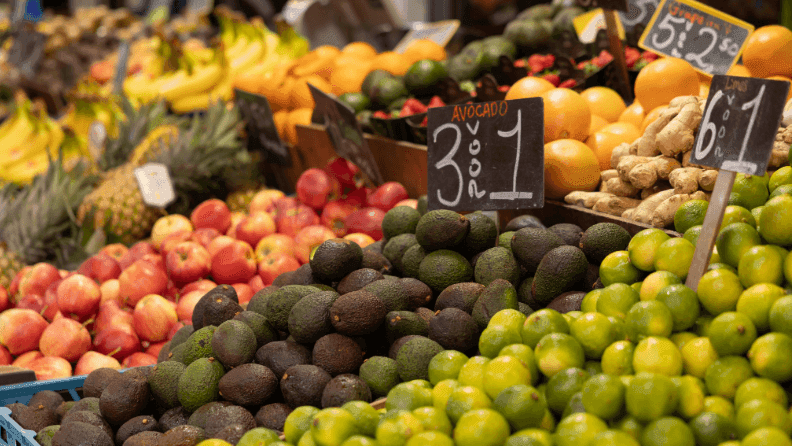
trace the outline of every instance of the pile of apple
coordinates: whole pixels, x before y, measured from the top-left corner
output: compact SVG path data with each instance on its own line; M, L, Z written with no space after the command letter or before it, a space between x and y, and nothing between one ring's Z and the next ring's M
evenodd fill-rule
M211 199L199 204L188 217L176 214L161 217L153 227L150 240L139 242L128 248L121 244L108 245L87 260L74 272L64 271L44 262L27 267L17 274L7 290L0 288L0 366L9 364L33 370L39 380L85 375L100 367L119 368L155 364L160 350L179 328L190 323L194 306L206 292L220 284L229 284L235 288L241 305L246 304L256 292L269 285L282 273L294 270L308 262L312 252L326 240L338 237L351 239L363 247L382 238L381 223L387 211L397 205L417 206L416 200L409 200L405 189L400 183L387 183L376 189L364 187L357 167L342 158L336 158L323 169L308 169L297 181L297 198L287 197L279 190L261 190L253 197L247 213L232 213L224 201Z

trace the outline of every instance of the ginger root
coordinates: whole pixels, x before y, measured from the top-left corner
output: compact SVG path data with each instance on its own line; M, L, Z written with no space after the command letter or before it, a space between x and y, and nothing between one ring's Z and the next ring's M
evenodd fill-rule
M627 210L621 216L641 223L651 224L653 214L656 208L665 200L675 195L674 190L672 189L668 189L657 193L645 199L635 208Z
M618 177L618 171L615 169L610 169L602 171L601 172L601 181L604 182L610 179Z
M564 200L567 204L585 207L590 209L601 199L611 197L616 197L610 193L596 192L574 191L565 196Z
M655 209L652 216L651 221L652 226L663 228L673 223L675 214L681 205L692 199L690 194L676 194L662 201Z
M669 177L669 182L674 188L675 193L680 194L689 194L694 192L699 188L698 177L701 170L693 167L685 167L672 171Z
M640 190L628 182L623 181L622 179L617 177L618 178L613 178L605 182L605 186L608 193L623 197L636 197L640 191Z
M669 110L675 106L675 102L678 102L679 111L672 121L667 124L657 135L657 145L659 150L663 155L671 157L691 150L693 146L696 132L700 124L702 117L702 110L696 97L689 96L673 99L669 105Z
M717 180L718 172L715 170L699 170L697 181L700 188L704 191L711 192L714 188L715 181Z
M629 182L629 173L637 166L649 162L652 158L647 157L643 157L632 155L626 155L621 158L616 168L618 175L621 180L625 182Z
M672 188L670 184L666 181L657 181L652 187L645 189L641 190L640 198L643 200L655 194L664 190L667 190Z
M612 196L608 197L602 198L595 203L593 210L616 216L621 216L626 210L634 208L641 204L641 200L623 197Z
M631 151L631 145L628 143L623 143L614 148L611 155L611 160L610 162L611 168L616 169L622 157L626 156L631 154L630 149Z

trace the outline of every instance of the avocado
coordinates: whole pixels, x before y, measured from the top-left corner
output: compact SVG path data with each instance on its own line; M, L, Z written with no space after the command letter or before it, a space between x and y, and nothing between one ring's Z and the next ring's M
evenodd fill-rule
M481 71L481 65L483 45L480 41L474 41L465 46L459 54L448 59L446 67L450 77L459 82L476 79Z
M415 310L415 314L416 314L428 324L429 324L431 320L435 317L435 312L428 308L422 307L419 308Z
M388 357L395 360L398 356L398 352L401 348L405 344L409 341L420 336L416 335L409 335L398 339L392 343L388 352Z
M202 327L213 326L218 326L227 321L232 319L238 314L244 311L238 303L228 297L222 296L215 296L205 302L203 314L203 322Z
M556 234L563 240L565 244L573 246L579 246L581 237L583 232L579 225L568 223L560 223L549 227L548 230Z
M496 279L489 284L483 291L476 302L473 309L472 316L479 328L483 330L486 328L491 318L498 312L505 309L518 309L517 300L517 294L513 285L508 281L501 279Z
M453 307L439 311L435 317L429 322L428 337L439 344L445 349L456 350L462 352L468 352L477 348L480 334L479 328L472 316L464 311Z
M170 361L179 362L184 363L184 354L187 348L186 342L173 348L172 350L168 351L165 362Z
M360 92L349 92L338 96L338 100L346 105L350 108L356 113L358 113L366 109L370 106L370 102L367 96L366 96Z
M529 20L552 19L558 9L558 5L544 4L540 4L529 7L518 14L515 20Z
M141 432L132 436L125 441L122 446L158 446L159 440L163 435L161 432L151 431L144 431L146 432Z
M386 78L393 77L393 75L387 71L379 69L370 72L366 75L363 81L361 88L361 92L365 95L370 98L372 97L372 90L375 84L379 82L382 79Z
M129 379L133 378L137 379L141 379L145 381L147 380L151 373L152 367L148 366L137 366L128 368L124 371L123 376Z
M481 211L477 211L465 216L469 222L470 228L466 236L461 245L461 249L466 256L470 257L495 246L498 238L498 231L495 222Z
M246 311L251 311L259 314L263 316L265 315L266 305L271 295L281 288L278 286L271 285L260 290L253 295L247 305Z
M62 419L71 409L76 403L77 402L71 401L66 401L60 405L56 411L57 416ZM91 398L93 399L98 401L98 398ZM97 414L101 414L100 413L97 409Z
M332 376L348 373L357 372L363 361L364 353L359 344L352 338L337 333L333 333L324 336L315 342L313 349L312 356L312 361L313 365L319 366Z
M527 214L518 216L509 221L503 231L511 231L515 232L523 228L529 228L546 229L545 225L536 217L532 215Z
M560 295L551 301L546 308L552 309L562 313L566 313L572 311L580 311L581 307L581 303L586 294L585 292L577 291L570 291Z
M207 358L213 356L211 341L216 328L215 326L205 326L193 333L184 344L184 349L181 362L188 366L197 359L202 358ZM175 350L171 352L175 355L176 351L182 346L177 346Z
M370 97L373 103L384 108L399 98L408 96L408 92L402 79L392 76L390 77L383 77L376 82L370 90Z
M523 228L515 232L511 244L511 250L518 263L526 269L528 273L533 275L545 254L555 248L564 245L563 240L556 234L546 229L530 228Z
M443 351L443 347L436 342L428 338L420 336L411 339L400 348L397 355L397 370L402 381L410 381L418 379L429 380L428 369L430 360L438 353Z
M385 303L377 296L365 289L345 294L336 299L330 309L330 316L333 327L340 333L350 336L358 336L372 333L382 324L387 311Z
M534 311L529 305L522 302L518 302L518 308L521 313L527 316L528 316L534 313Z
M576 17L585 13L585 10L577 6L568 6L559 11L552 19L553 30L552 32L554 36L565 30L575 31L573 21Z
M94 370L86 376L83 386L83 393L84 397L90 397L99 398L102 392L109 384L113 380L120 376L119 370L108 368L100 368ZM63 401L62 396L60 401Z
M482 55L480 64L480 68L485 71L489 71L500 65L500 57L504 56L513 61L517 53L517 49L514 43L510 40L501 36L491 36L482 40L483 46Z
M379 271L374 269L364 267L350 273L341 280L337 286L338 294L342 295L351 292L356 291L361 289L370 283L383 278L383 274Z
M211 438L220 440L232 445L234 445L241 440L242 437L249 429L244 426L238 424L232 424L224 427L219 431L213 434Z
M89 411L101 416L100 403L100 398L90 397L85 397L74 403L74 404L69 411ZM114 379L111 383L115 381Z
M504 37L521 49L529 51L532 49L537 49L545 45L550 41L552 29L544 25L537 20L514 20L508 24L504 30Z
M332 377L323 369L316 365L295 365L286 370L280 382L280 387L285 401L292 409L302 406L309 406L320 407L322 394L325 387Z
M365 286L363 290L371 293L378 297L385 305L387 311L397 311L405 309L409 306L408 296L404 288L399 280L388 280L385 279L373 282Z
M350 240L338 238L325 241L316 249L310 261L310 266L313 274L322 281L332 282L339 281L353 271L360 268L363 256L362 250L358 244Z
M407 311L391 311L386 316L386 336L390 344L403 336L414 335L426 336L428 332L428 323L415 312Z
M417 208L416 208L420 215L422 216L428 212L428 199L427 195L422 195L418 198L417 203Z
M63 418L60 425L65 426L75 422L86 423L102 429L109 437L114 438L113 430L110 426L101 416L89 411L75 411Z
M382 254L382 249L384 248L385 240L379 240L375 242L370 244L364 248L363 249L364 251L368 251L377 253Z
M217 416L224 407L232 406L232 403L227 401L213 401L202 406L193 412L188 421L189 425L195 426L205 430L206 425L210 419Z
M446 68L442 62L429 59L425 59L414 62L409 68L404 76L404 82L406 87L410 93L418 97L431 96L434 86L442 79L448 76Z
M262 427L281 432L284 430L285 420L292 411L290 407L283 403L273 403L262 406L255 415L255 419L258 427Z
M187 425L191 414L181 406L177 406L168 410L159 418L158 422L161 431L166 432L178 426Z
M284 332L288 330L288 318L292 308L300 300L306 296L317 292L316 288L310 286L296 285L289 285L281 288L270 296L267 303L264 315L274 328Z
M607 255L617 251L626 250L631 238L630 234L627 230L616 224L607 222L594 224L585 231L580 238L579 247L582 249L590 263L598 265L602 262Z
M281 274L274 280L272 285L280 287L291 285L309 285L322 282L322 280L314 273L310 264L306 263L301 266L297 269L293 271Z
M419 267L419 279L430 287L434 292L439 293L449 286L457 283L468 282L473 278L473 269L469 262L460 254L456 252L444 249L431 252L424 258Z
M180 405L177 393L177 384L179 378L186 368L184 364L174 361L168 361L160 363L153 367L152 373L148 380L149 387L153 396L157 402L159 404L166 409L174 408Z
M51 446L53 437L55 433L60 429L60 425L52 425L46 427L42 430L38 431L35 437L35 441L41 446Z
M223 365L217 360L213 358L199 358L188 366L178 380L177 393L179 400L184 408L189 411L194 411L203 405L210 402L217 400L219 396L218 384L224 373Z
M162 345L157 355L157 361L155 362L159 363L164 362L169 360L170 350L170 346L171 344L169 340ZM184 343L180 344L181 345Z
M381 273L384 274L391 272L392 265L382 253L372 250L364 249L363 254L363 260L361 264L361 268L372 269Z
M54 425L58 423L58 417L56 413L42 404L36 407L29 407L22 404L16 405L9 405L11 410L11 418L19 424L24 429L30 430L37 432L50 425Z
M256 344L258 348L268 343L279 339L278 333L275 329L264 316L256 312L246 310L236 315L233 320L237 320L242 322L252 329L256 338Z
M118 430L116 434L115 439L117 445L122 445L126 440L132 436L142 432L153 431L157 429L157 420L153 417L149 415L140 415L142 416L135 417L123 424Z
M246 409L240 406L234 405L230 405L220 409L216 415L207 420L205 430L207 437L214 438L224 428L231 425L240 425L244 427L246 431L256 427L255 419L251 413Z
M432 304L433 294L430 288L426 284L415 278L408 278L399 279L400 284L407 294L407 299L408 303L407 308L409 310L414 310L420 307L430 307Z
M405 277L416 278L418 277L420 269L420 265L427 253L425 249L416 243L415 245L409 247L404 253L400 261L400 269Z
M359 376L367 385L372 393L373 397L384 397L394 386L400 382L396 361L388 357L378 356L373 356L365 361L361 366L359 372Z
M474 282L464 282L451 285L443 290L438 297L434 307L435 311L440 311L449 308L457 308L470 314L472 313L475 304L479 297L486 287L484 285Z
M536 304L533 299L532 290L532 286L534 277L528 277L521 282L517 290L518 294L518 301L526 304L533 307L532 304L535 305Z
M467 235L470 227L470 223L466 216L457 213L449 210L436 210L428 212L421 217L417 225L415 234L417 242L428 252L444 249L453 249L462 243Z
M273 394L277 390L278 380L274 372L265 366L253 363L249 363L238 366L232 369L221 378L218 385L219 393L223 398L241 406L259 406L265 403Z
M417 210L408 206L396 206L388 211L385 215L382 222L382 228L384 239L390 239L398 235L407 233L414 234L417 225L422 215Z
M567 291L579 281L584 278L588 269L588 261L581 248L565 245L556 248L547 253L541 261L535 275L532 286L532 295L537 305L544 307L560 294Z
M414 234L410 233L398 235L388 240L383 250L383 254L388 260L396 271L402 271L402 258L407 250L418 243Z
M185 325L178 330L173 336L169 342L171 347L174 347L183 343L184 343L195 330L195 328L191 325Z
M311 344L323 336L333 331L333 326L330 320L330 309L332 305L339 296L338 292L332 291L323 291L307 295L291 308L292 309L289 315L288 324L288 330L291 335L298 343Z
M55 413L60 405L64 402L64 398L58 393L51 390L43 390L34 394L26 405L31 408L39 408L39 406L44 406L54 413ZM82 394L85 394L84 389Z
M119 377L111 381L102 393L99 399L99 407L101 412L101 416L112 426L119 426L128 420L141 414L148 404L150 399L150 391L147 381L143 379L139 379L124 373Z
M266 344L257 350L255 357L256 363L266 366L274 373L276 377L282 377L285 370L294 365L307 364L311 364L311 351L304 346L295 342L283 341L277 341Z
M52 436L52 446L114 446L113 440L105 431L98 427L86 423L74 422L67 426L61 425L60 429Z
M205 439L205 433L203 429L195 426L185 425L179 425L165 431L164 435L159 440L159 446L195 446Z
M508 231L499 235L497 243L498 246L503 247L507 249L511 252L512 251L511 247L511 243L513 236L515 232L513 231Z
M365 381L358 376L353 374L342 374L332 378L325 387L321 399L322 408L335 407L340 407L344 404L350 401L363 401L369 403L372 399L372 393Z
M520 268L510 251L502 247L493 247L483 252L477 260L474 272L475 281L485 286L497 279L503 279L508 281L514 286L519 285L520 273Z
M197 331L204 326L203 320L205 307L210 300L217 297L224 297L238 303L238 297L235 289L230 285L219 285L206 293L196 304L193 310L192 317L192 323L193 329Z
M232 368L251 361L255 355L257 348L257 342L255 334L251 328L242 321L234 320L227 320L219 325L212 336L211 344L214 355L225 367Z

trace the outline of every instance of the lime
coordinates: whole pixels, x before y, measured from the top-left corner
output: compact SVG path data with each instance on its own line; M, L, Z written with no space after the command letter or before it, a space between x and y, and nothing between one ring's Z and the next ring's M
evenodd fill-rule
M787 283L792 283L792 252L790 252L784 259L784 276L786 280Z
M604 420L611 420L618 416L624 407L625 387L619 378L606 374L599 374L591 377L583 386L581 390L582 398L582 403L586 412L593 414Z
M231 444L226 441L219 439L208 439L202 441L198 443L198 445L203 446L232 446Z
M569 326L562 314L555 310L551 309L542 309L528 316L522 327L521 334L521 338L522 342L532 348L535 348L540 339L548 334L555 333L569 333Z
M539 427L542 420L547 409L547 404L543 396L533 387L526 385L516 385L505 389L494 399L492 408L504 416L509 423L513 431L517 431L522 429Z
M710 258L710 264L717 263L722 263L722 261L719 253L718 252L717 246L713 246ZM735 273L736 272L736 268L734 268Z
M555 446L574 446L587 445L598 434L607 430L607 424L602 420L594 415L586 413L575 413L561 420L556 428L555 441Z
M708 337L697 337L684 344L680 349L682 357L684 372L699 378L704 378L707 368L720 357L719 356Z
M283 431L287 442L293 443L297 443L305 432L310 430L311 426L311 422L316 414L319 412L319 409L311 406L302 406L293 410L285 419Z
M456 446L501 446L510 435L510 431L509 424L503 416L494 410L488 409L480 409L466 412L459 420L454 429L453 436Z
M707 268L707 271L709 271L717 269L726 269L736 274L737 272L736 268L733 267L724 263L716 262L714 263L710 263Z
M705 412L713 412L721 415L730 420L734 420L735 412L735 408L731 401L721 396L707 396L704 402Z
M498 354L498 356L512 356L520 360L525 367L529 370L532 384L535 384L539 379L539 374L535 359L533 350L529 346L522 344L513 344L503 348Z
M552 434L548 430L533 428L529 429L523 429L513 434L507 441L504 446L553 446L553 441ZM526 441L524 442L520 442L521 439L531 440L531 442Z
M728 311L735 311L739 297L743 291L739 278L736 274L726 269L716 269L705 273L699 281L697 293L700 303L710 314L715 315Z
M685 332L680 332L672 334L669 338L677 347L681 350L684 345L688 342L698 337L699 336L695 333L687 331Z
M549 409L557 414L561 414L568 403L572 396L580 391L585 383L590 378L590 374L584 370L576 367L569 367L557 373L548 380L545 392L546 401Z
M788 166L784 166L775 171L771 176L768 184L768 188L771 193L780 185L785 184L792 184L792 167Z
M340 446L378 446L378 444L374 438L368 436L358 435L353 435L343 442ZM297 446L303 446L299 442Z
M640 300L639 294L628 285L621 283L616 283L605 287L597 300L597 311L607 316L611 316L623 319L632 306Z
M636 292L640 294L641 289L643 284L643 282L636 282L630 285Z
M421 407L423 408L416 409L411 412L419 419L425 431L435 431L443 433L447 435L451 435L452 425L444 410L439 410L433 407Z
M426 445L439 446L455 446L453 440L446 434L441 432L432 431L428 432L422 432L411 437L404 446L422 446Z
M625 401L627 412L641 422L648 422L665 415L669 415L675 411L678 403L678 390L676 384L667 376L655 373L639 372L632 379L626 388Z
M613 340L616 341L623 340L627 339L626 331L626 327L623 319L611 316L607 316L612 325Z
M476 409L482 409L491 407L492 403L490 399L483 390L476 387L468 386L462 386L455 389L449 396L445 410L448 417L455 425L462 415L469 411Z
M753 371L748 360L740 356L726 356L718 359L711 364L706 370L704 379L707 388L710 395L715 395L730 399L734 397L736 390L741 383L753 376Z
M261 427L257 427L246 432L239 440L236 444L240 446L265 446L271 443L279 440L278 434L273 430Z
M549 431L554 431L556 427L556 420L553 415L548 409L545 414L540 425L540 429L543 429Z
M696 245L699 237L702 231L703 227L702 225L697 225L689 228L683 234L683 238L687 240Z
M759 224L762 212L763 212L764 206L760 206L755 208L750 211L752 216L753 217L756 224L755 226L757 230L761 231L760 226Z
M493 359L503 347L516 343L522 343L521 332L519 328L512 328L508 326L489 324L482 332L479 339L479 350L482 355Z
M430 362L428 368L429 381L432 385L436 385L440 381L448 379L455 379L459 376L459 371L469 358L462 353L454 350L444 350L433 357Z
M476 356L469 359L460 370L457 380L459 381L460 385L467 386L474 386L484 390L483 381L484 369L489 360L488 358L481 356Z
M433 406L434 407L441 410L445 410L448 399L453 391L460 386L459 382L456 380L450 379L448 380L444 380L436 384L432 390Z
M599 360L587 360L584 364L583 369L587 371L590 375L594 375L603 373L602 370L601 364Z
M684 421L676 417L664 417L651 422L644 428L641 438L641 446L695 446L696 442L692 431Z
M738 267L740 258L752 247L762 243L758 231L750 225L745 223L732 223L722 229L716 239L716 246L722 261L734 267Z
M638 442L641 433L643 429L643 424L634 417L630 415L626 415L617 421L612 424L612 426L622 432L626 433Z
M631 262L628 251L616 251L607 255L601 263L599 271L600 280L605 287L615 283L631 284L639 280L640 272Z
M588 444L588 446L640 446L636 439L626 432L615 430L609 430L600 433L591 440Z
M785 185L781 185L779 186L774 190L772 192L769 196L768 200L772 199L778 196L785 195L792 195L792 185L786 184Z
M353 435L359 434L354 416L344 409L336 408L327 408L322 410L317 413L311 423L311 433L317 446L338 446L349 437Z
M754 377L743 382L737 389L734 399L734 405L738 408L748 401L755 399L763 399L773 401L779 404L783 407L788 407L788 398L784 389L776 382L769 379Z
M370 98L371 98L373 88L381 79L394 76L392 74L384 70L378 69L370 72L366 75L363 81L361 88L361 92Z
M606 347L616 340L613 331L612 325L608 317L600 313L593 312L591 313L585 313L570 324L570 334L576 339L583 349L585 356L590 359L599 359Z
M397 410L397 411L388 412L387 417L378 424L376 431L376 440L379 446L402 446L413 436L419 433L423 432L423 426L420 420L414 415L408 411Z
M772 331L784 333L792 337L792 296L785 296L776 300L771 306L769 316L769 324Z
M630 241L627 248L630 260L637 269L644 271L653 271L654 267L656 250L659 246L670 238L668 234L659 229L645 229L636 234Z
M696 326L696 334L699 336L708 336L709 327L713 319L713 317L709 315L701 315L697 318L695 326Z
M432 405L433 401L432 393L431 389L422 387L410 382L402 382L393 387L387 394L386 405L387 410L412 410L420 407Z
M766 202L769 195L768 186L770 177L749 175L738 173L735 179L732 192L740 195L742 201L749 210Z
M753 399L741 405L737 410L735 421L738 433L741 437L745 437L749 433L759 428L766 427L775 427L783 431L788 437L792 428L792 422L785 408L779 404L773 401L762 399Z
M676 376L681 374L682 370L682 359L680 351L673 342L666 338L656 337L647 337L639 342L635 349L633 357L633 368L636 373L645 372L649 372L671 376Z
M500 392L509 387L520 384L527 385L531 384L531 372L522 361L513 356L501 356L493 359L485 366L484 373L484 389L487 395L492 399L496 398Z
M749 434L745 436L740 446L792 446L792 440L790 440L789 435L780 429L773 427L764 427L755 430Z
M695 292L688 287L682 284L675 284L663 288L656 294L656 300L663 303L670 312L673 320L673 331L677 332L685 330L693 326L700 313L699 301Z
M376 427L379 421L379 414L369 403L362 401L349 401L341 406L341 408L349 412L356 420L356 424L359 432L364 435L373 437L375 435Z
M424 59L416 62L410 67L404 75L404 82L406 87L411 93L419 96L424 95L440 80L448 76L445 66L441 62L429 59Z
M602 289L594 289L586 294L581 302L581 306L580 311L585 313L590 312L596 312L596 304Z
M735 205L730 205L726 207L719 231L733 223L745 223L755 228L757 227L757 221L753 215L753 210L749 210L744 207Z
M757 331L749 317L741 313L733 312L726 312L715 317L710 325L708 334L713 346L720 356L737 355L741 355L748 351L757 336Z
M583 314L581 311L569 311L565 313L563 313L563 317L566 319L568 324L570 323L579 317Z
M788 195L780 195L766 202L762 213L760 226L762 230L761 235L767 242L782 246L792 245L792 228L789 223L792 222L792 196Z
M674 216L674 227L677 232L684 233L690 228L697 225L702 225L708 208L708 202L705 200L690 200L690 201L683 203L677 210Z
M672 333L672 329L674 324L672 313L664 303L654 300L649 300L635 303L628 312L625 318L625 323L628 339L634 342L638 342L647 337L652 336L668 337Z
M640 300L645 301L655 299L658 292L662 289L668 286L682 283L681 279L673 273L668 271L657 271L652 273L651 273L643 280L643 284L639 292Z
M514 309L505 309L497 312L489 321L488 325L499 325L504 326L510 329L519 331L526 319L526 315Z
M773 332L764 335L757 339L750 348L747 355L753 369L758 375L772 380L778 382L785 382L792 379L792 361L788 360L792 357L792 337L786 334L778 332Z
M553 333L545 336L540 340L535 349L535 356L539 370L547 377L551 377L563 369L570 367L581 367L585 361L585 357L583 349L576 339L568 334L560 333Z
M634 372L632 366L633 356L635 345L629 341L622 340L613 343L606 348L602 355L601 364L603 373L616 376L627 375L632 375Z
M704 402L706 395L706 389L704 384L701 379L690 375L686 375L679 377L672 377L672 381L677 385L679 401L676 411L676 414L688 420L703 412L704 408Z
M742 284L746 288L759 283L772 283L777 285L781 285L784 279L783 270L784 257L775 249L768 246L759 245L751 247L740 257L738 265L738 275Z
M720 414L712 412L703 412L689 422L689 426L695 438L697 446L717 446L724 442L738 438L737 430L732 420Z
M775 301L785 294L784 289L774 284L763 283L754 285L744 291L740 296L736 307L736 311L749 317L754 324L758 332L765 332L770 329L769 320L770 309Z
M655 270L662 271L668 271L683 279L687 276L688 272L695 250L695 245L689 241L683 238L671 238L659 246L656 251L654 266Z

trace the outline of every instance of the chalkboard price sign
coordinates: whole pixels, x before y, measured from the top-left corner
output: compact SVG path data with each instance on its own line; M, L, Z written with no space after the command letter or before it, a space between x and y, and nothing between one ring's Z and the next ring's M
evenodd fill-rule
M684 59L699 71L712 75L726 73L738 58L749 36L754 31L754 26L693 0L662 0L639 42L641 48L668 56Z
M259 95L235 89L235 103L239 108L242 116L246 123L246 129L249 150L262 152L267 162L291 167L291 159L289 150L281 140L279 136L274 122L273 113L266 97Z
M628 11L619 11L618 16L620 21L625 30L627 36L628 44L633 46L637 45L638 41L646 28L646 26L654 15L660 0L628 0Z
M628 10L628 0L577 0L577 4L581 7L586 8L601 8L611 10L624 11Z
M539 208L544 204L543 102L540 97L516 100L457 105L434 108L428 110L428 205L430 209L450 209L460 211Z
M755 175L763 175L766 169L781 119L789 88L789 82L783 81L716 75L713 79L706 105L691 157L690 162L729 171Z

